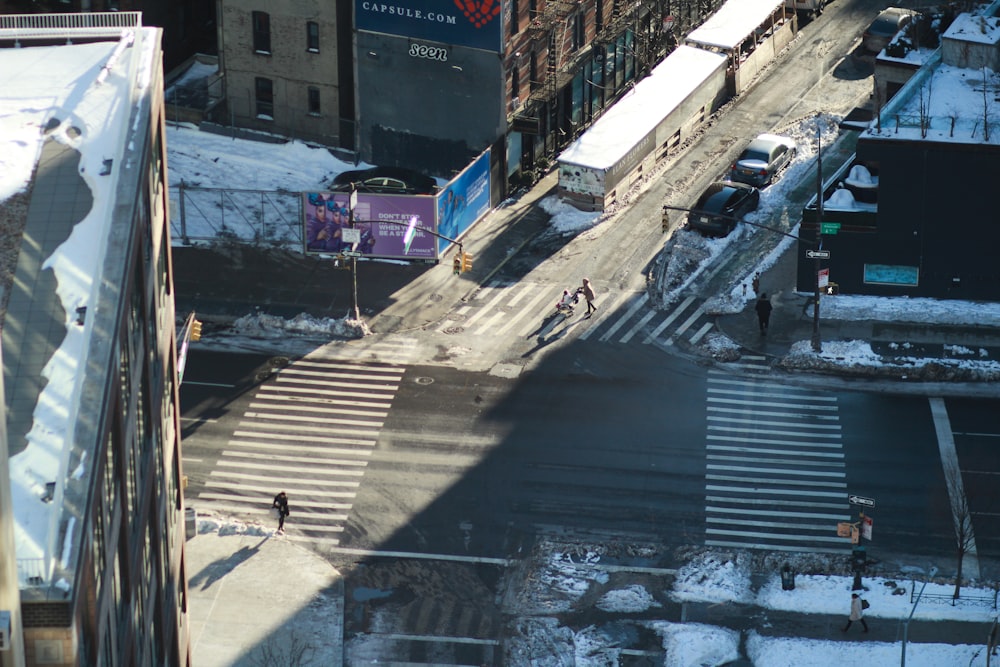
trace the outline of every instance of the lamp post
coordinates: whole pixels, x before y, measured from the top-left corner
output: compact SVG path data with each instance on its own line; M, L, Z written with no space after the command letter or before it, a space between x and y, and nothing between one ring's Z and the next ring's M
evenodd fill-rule
M352 285L352 311L354 320L360 320L357 285L357 256L352 254L351 261ZM354 229L354 211L357 204L358 194L355 182L351 183L349 201L349 228Z
M822 250L822 234L821 236L823 213L823 193L821 143L821 132L820 115L817 113L817 205L816 242L817 250ZM817 353L821 352L821 340L819 328L820 297L819 280L819 274L821 267L820 255L817 253L814 260L814 302L813 325L811 344L812 350Z
M908 629L909 623L913 616L926 586L928 582L925 581L914 603L910 613L904 624L902 645L901 652L901 667L905 667L906 661L906 648L908 633ZM936 567L931 567L930 571L929 578L933 578L937 574L938 570Z

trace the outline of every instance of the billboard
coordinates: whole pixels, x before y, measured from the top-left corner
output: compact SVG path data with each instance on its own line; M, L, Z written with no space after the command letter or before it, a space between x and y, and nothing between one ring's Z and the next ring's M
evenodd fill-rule
M490 207L490 152L488 149L474 162L455 178L437 195L438 209L438 232L445 237L456 239L473 225L477 220L488 212ZM451 243L443 238L438 240L438 249L442 254Z
M358 30L389 34L414 39L420 39L452 45L500 52L502 47L502 0L408 0L404 3L384 0L355 0L355 22Z
M350 225L349 193L340 192L303 193L304 229L305 254L340 254L346 251L356 251L370 257L405 259L438 259L433 235L422 230L435 230L435 196L369 194L358 193L353 215L353 227L361 231L361 242L356 245L342 242L342 230ZM408 250L404 252L403 237L412 217L416 217L416 232Z

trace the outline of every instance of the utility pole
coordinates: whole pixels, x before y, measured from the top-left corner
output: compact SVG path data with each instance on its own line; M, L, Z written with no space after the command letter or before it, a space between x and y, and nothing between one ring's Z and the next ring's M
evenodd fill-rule
M817 113L817 206L816 239L817 250L822 250L822 242L823 196L821 130L821 116ZM821 352L821 340L819 328L820 306L819 274L821 267L821 260L818 252L814 260L814 302L813 325L811 344L812 350L817 353Z
M360 320L357 284L357 257L355 254L351 259L352 287L352 302L351 311L354 320ZM357 202L358 195L355 182L350 184L349 211L349 228L354 230L354 212Z
M901 667L905 667L906 661L906 647L908 636L908 627L917 607L928 582L925 581L915 601L908 617L904 623L901 653ZM938 570L936 567L931 567L930 571L929 578L933 578L937 574Z

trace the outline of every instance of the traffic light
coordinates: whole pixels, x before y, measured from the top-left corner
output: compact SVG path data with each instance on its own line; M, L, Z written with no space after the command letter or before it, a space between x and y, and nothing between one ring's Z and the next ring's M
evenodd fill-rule
M472 262L472 255L463 252L461 256L461 268L462 272L467 272L472 270L473 263Z
M201 337L202 333L202 322L197 320L193 320L192 322L190 340L194 342L199 341Z
M453 271L454 275L459 275L462 270L462 258L457 253L453 260Z

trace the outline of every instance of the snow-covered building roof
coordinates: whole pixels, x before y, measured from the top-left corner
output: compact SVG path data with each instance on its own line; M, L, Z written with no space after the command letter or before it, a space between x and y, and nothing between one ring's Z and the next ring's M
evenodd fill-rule
M779 8L784 4L784 0L729 0L698 28L689 34L685 41L689 43L729 50L739 45L744 41Z
M1000 21L988 10L985 15L963 14L959 15L942 37L942 45L883 108L878 119L863 133L861 138L915 140L973 144L1000 144L1000 117L994 100L1000 96L1000 76L994 68L1000 61Z
M617 163L660 123L714 72L724 65L726 56L687 46L679 46L644 79L625 95L586 132L566 148L558 157L558 161L599 169L608 169Z

